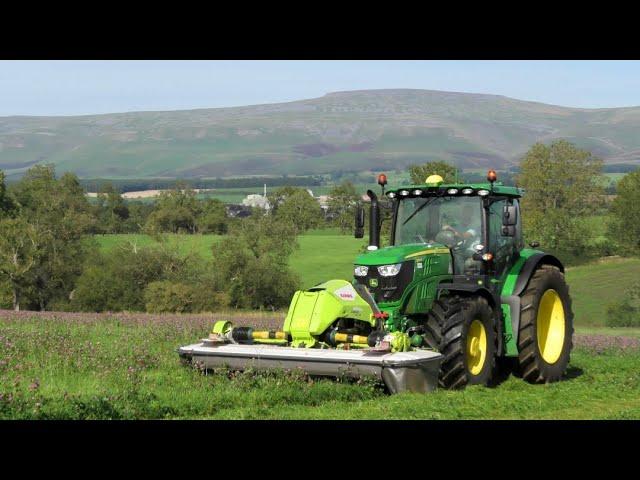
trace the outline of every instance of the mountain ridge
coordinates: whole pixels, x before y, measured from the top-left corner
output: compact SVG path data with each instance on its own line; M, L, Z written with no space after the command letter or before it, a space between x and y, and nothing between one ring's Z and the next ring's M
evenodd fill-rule
M589 149L609 163L640 163L640 107L585 109L515 99L501 95L413 89L380 89L330 92L320 97L286 102L231 107L113 113L75 116L0 116L0 167L10 175L19 175L35 163L55 163L60 170L73 171L82 177L140 178L155 176L172 177L217 177L258 174L319 174L332 172L403 168L413 163L439 159L451 162L464 168L506 167L515 165L533 143L563 138Z

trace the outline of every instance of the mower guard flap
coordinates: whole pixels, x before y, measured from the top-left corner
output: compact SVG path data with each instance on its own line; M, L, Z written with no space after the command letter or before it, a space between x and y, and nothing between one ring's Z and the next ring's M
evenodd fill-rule
M290 370L299 368L312 375L359 378L365 376L374 376L385 383L392 394L405 391L418 392L430 392L437 388L439 367L443 357L439 353L425 350L391 353L374 352L362 350L314 349L251 344L250 345L232 344L208 345L198 343L182 347L178 350L180 357L203 366L207 369L224 368L242 370L253 368L257 370L274 369Z

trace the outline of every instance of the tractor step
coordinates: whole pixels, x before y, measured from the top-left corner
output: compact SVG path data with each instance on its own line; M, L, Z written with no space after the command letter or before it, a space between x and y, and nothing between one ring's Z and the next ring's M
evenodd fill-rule
M236 370L252 368L259 370L278 369L291 370L299 368L311 375L359 378L366 376L373 376L383 381L391 393L397 393L405 391L418 392L429 392L436 389L442 355L436 352L424 350L390 353L361 350L352 350L297 348L266 345L218 344L210 342L203 342L182 347L178 349L180 357L209 369L221 368L225 367Z

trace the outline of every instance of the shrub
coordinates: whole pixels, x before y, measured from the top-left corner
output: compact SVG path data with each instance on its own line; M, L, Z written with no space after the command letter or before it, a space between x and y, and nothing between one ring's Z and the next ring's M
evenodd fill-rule
M627 301L623 301L622 303L609 305L607 309L607 316L605 324L609 327L640 327L640 309L634 307Z
M287 268L272 263L264 259L247 258L244 268L240 270L230 279L229 294L230 305L237 308L270 309L275 309L288 306L299 283L298 277Z
M628 289L625 292L624 298L621 302L610 304L607 309L606 325L610 327L640 327L640 282L634 284Z
M76 310L87 311L120 311L124 310L139 311L144 311L145 306L144 291L148 284L174 275L184 267L185 260L175 253L162 248L124 249L120 248L111 252L95 256L88 263L78 281L72 296L70 307Z
M144 296L147 312L154 313L188 313L211 312L228 305L228 301L227 297L224 293L212 291L202 285L193 285L182 283L175 283L171 281L165 280L150 283L145 290Z

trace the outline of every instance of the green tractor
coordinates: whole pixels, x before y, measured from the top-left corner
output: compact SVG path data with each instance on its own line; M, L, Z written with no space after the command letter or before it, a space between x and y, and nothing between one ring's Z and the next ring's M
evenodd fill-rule
M200 343L180 348L181 356L213 368L224 365L240 369L249 365L265 368L302 368L313 374L359 376L374 373L393 391L430 391L437 387L462 388L469 384L494 385L510 371L531 383L546 383L560 380L567 367L572 347L573 315L562 263L556 257L538 250L536 243L524 247L519 203L523 190L496 181L496 172L490 169L486 184L445 184L440 176L432 175L422 184L386 190L387 176L379 175L378 182L382 188L382 199L369 189L369 244L366 252L356 257L353 281L332 280L295 294L281 331L256 331L247 327L233 327L227 322L217 323L211 336ZM380 233L384 216L391 220L390 246L381 248ZM365 215L361 204L356 210L355 238L364 237Z

